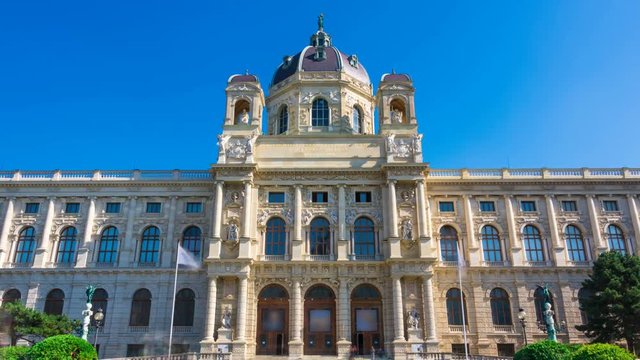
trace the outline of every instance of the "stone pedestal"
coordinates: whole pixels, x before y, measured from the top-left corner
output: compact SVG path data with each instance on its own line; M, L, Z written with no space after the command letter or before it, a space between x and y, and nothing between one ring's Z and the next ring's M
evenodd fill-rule
M228 344L232 343L233 339L233 330L229 328L222 328L222 327L218 329L218 337L216 343L220 344L223 343L228 343Z
M393 358L404 359L406 356L407 348L406 350L407 344L408 343L404 340L395 340L392 342L393 352Z
M293 340L288 343L289 349L289 359L302 359L303 357L303 342L300 340Z
M423 342L422 337L422 330L420 329L416 329L410 328L412 329L407 329L408 337L408 342L413 343L421 343Z
M440 352L439 345L439 341L435 340L427 340L425 344L425 349L423 349L427 352Z
M350 355L351 347L352 345L350 341L346 340L342 339L344 340L339 340L336 345L337 345L337 349L338 359L349 359Z

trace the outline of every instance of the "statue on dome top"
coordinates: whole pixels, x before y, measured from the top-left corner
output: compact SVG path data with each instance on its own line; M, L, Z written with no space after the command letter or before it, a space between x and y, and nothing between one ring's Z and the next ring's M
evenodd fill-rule
M318 31L323 31L324 19L324 17L322 13L318 16Z

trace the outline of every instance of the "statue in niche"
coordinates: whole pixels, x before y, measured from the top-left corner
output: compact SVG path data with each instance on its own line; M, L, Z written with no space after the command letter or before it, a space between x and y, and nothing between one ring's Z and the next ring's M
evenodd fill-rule
M234 223L230 223L228 229L228 234L227 239L231 241L238 241L239 235L238 226Z
M249 114L247 110L245 109L244 108L240 114L239 113L238 119L238 123L245 124L245 125L249 123Z
M221 322L222 328L229 329L231 329L231 317L232 317L230 308L228 306L223 312L221 319Z
M225 135L222 134L218 135L218 141L217 146L218 144L219 152L220 154L224 154L226 152L227 146L228 141L230 137L229 135Z
M412 232L412 224L411 220L404 220L402 224L402 238L405 240L411 240L413 239Z
M392 107L390 112L391 116L391 119L393 123L402 123L403 116L403 112L400 110L393 108Z
M419 319L420 315L418 311L414 308L408 312L407 321L407 326L411 329L418 329L419 327Z
M422 134L414 134L413 139L413 145L414 153L421 153L422 151Z
M390 134L386 136L386 149L388 154L395 154L397 151L397 149L395 141L395 134Z

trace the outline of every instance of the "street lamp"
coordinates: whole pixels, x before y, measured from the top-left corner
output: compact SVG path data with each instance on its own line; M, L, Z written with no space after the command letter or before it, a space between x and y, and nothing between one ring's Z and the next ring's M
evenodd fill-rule
M518 314L518 318L522 327L523 331L524 340L525 346L528 345L526 330L526 322L527 324L526 317L527 313L523 310L525 309L520 308Z
M93 317L95 322L95 328L94 345L94 349L97 345L97 343L98 333L103 322L104 318L104 313L102 309L103 308L98 308L98 310L94 313Z

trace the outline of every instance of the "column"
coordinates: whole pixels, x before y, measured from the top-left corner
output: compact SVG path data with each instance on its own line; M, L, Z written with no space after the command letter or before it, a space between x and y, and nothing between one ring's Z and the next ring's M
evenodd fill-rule
M351 341L350 332L351 327L350 322L350 299L347 278L340 279L339 290L339 305L338 314L339 316L338 321L339 327L337 332L339 340L346 340Z
M436 318L435 309L433 298L433 289L432 274L423 277L423 297L425 308L425 325L427 341L432 342L437 342L436 322Z
M397 205L396 190L395 186L396 182L395 180L388 180L388 195L389 217L389 237L398 238L398 222Z
M43 230L41 246L36 251L34 262L34 267L43 267L45 266L49 256L47 256L51 247L50 240L50 236L51 228L55 210L55 198L51 197L48 202L48 207L44 225Z
M592 228L593 239L596 247L596 254L598 254L602 251L607 251L607 245L603 242L602 235L598 221L598 214L595 203L595 195L589 194L586 195L591 226Z
M236 327L237 327L236 339L240 341L244 341L245 339L246 328L247 300L248 279L247 275L242 274L239 278L238 302L237 317Z
M394 341L405 341L404 330L404 315L402 295L401 276L394 276L392 280L393 282L393 295L394 317Z
M640 215L638 210L638 206L634 195L630 194L627 194L628 205L630 209L630 214L631 220L633 225L634 233L633 239L635 240L634 247L635 247L634 252L629 252L637 254L635 255L640 255Z
M92 243L93 226L95 215L95 197L89 197L89 207L87 213L85 228L84 230L82 246L80 248L78 252L78 259L76 267L86 267L91 261L92 255L93 241Z
M251 220L252 196L252 185L250 181L244 181L244 195L245 193L244 199L243 212L242 237L245 238L250 238Z
M480 265L481 259L478 245L476 240L475 233L473 218L473 211L471 205L471 195L463 195L462 197L463 199L464 209L465 223L468 243L469 259L470 265L475 266ZM464 246L459 250L463 252L462 258L465 259L464 252Z
M294 280L293 285L293 313L292 326L291 337L292 341L296 342L300 342L303 340L301 338L303 326L302 321L302 311L303 313L302 304L301 285L299 280Z
M508 229L509 236L509 240L511 247L511 253L512 257L513 265L520 266L524 264L524 260L522 256L522 245L517 232L514 216L514 212L512 200L512 195L505 195L504 199L506 211L506 217Z
M429 236L427 232L428 225L427 221L426 206L426 202L424 184L424 180L421 179L416 181L416 200L418 215L418 234L420 238L423 238Z
M221 239L220 238L221 229L222 217L223 191L223 182L219 181L216 184L215 207L214 214L213 213L214 218L213 225L213 235L212 233L213 238Z
M10 248L9 238L10 226L12 222L14 215L14 206L15 198L7 198L4 220L1 232L0 233L0 267L5 261L10 262L9 256Z
M549 225L550 235L552 244L549 244L550 248L549 254L555 259L556 265L561 266L566 265L566 260L564 254L564 247L562 243L562 240L559 235L558 227L556 217L554 198L552 195L545 195L547 214Z
M215 329L216 316L217 296L217 276L209 277L208 287L207 310L207 314L205 326L205 341L213 341L213 337Z
M162 264L170 264L175 258L177 261L177 246L175 238L175 224L176 212L177 196L171 196L170 200L169 211L169 218L167 228L167 233L162 244L163 251L162 252L160 262Z
M350 243L347 230L346 217L346 204L345 187L347 186L340 184L342 185L338 185L338 227L337 256L337 260L348 260L348 254L351 254Z
M301 185L295 185L294 190L294 226L293 237L291 247L292 248L291 255L292 260L302 260L303 248L304 244L302 236L302 194Z
M121 259L122 263L128 266L130 262L134 262L133 257L135 253L135 241L133 231L134 222L136 213L136 209L137 197L132 195L129 199L129 204L127 212L127 220L125 234L125 238L121 253L122 255Z

